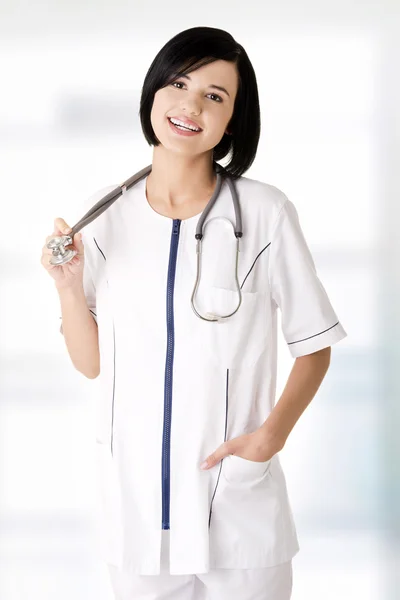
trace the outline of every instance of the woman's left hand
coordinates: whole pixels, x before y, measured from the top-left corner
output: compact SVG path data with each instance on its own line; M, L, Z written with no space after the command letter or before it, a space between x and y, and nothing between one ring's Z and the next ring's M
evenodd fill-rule
M225 442L210 455L206 459L200 466L201 469L205 470L214 466L224 458L230 454L238 456L251 461L259 462L263 462L268 460L281 449L278 443L269 435L265 428L261 427L255 431L249 434L245 434L231 440Z

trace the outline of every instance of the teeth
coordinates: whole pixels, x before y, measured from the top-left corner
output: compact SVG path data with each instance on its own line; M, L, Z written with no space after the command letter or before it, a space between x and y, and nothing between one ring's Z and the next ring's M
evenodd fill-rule
M186 124L178 119L170 118L170 121L176 125L178 125L185 128L185 129L189 129L195 131L200 131L200 129L190 125Z

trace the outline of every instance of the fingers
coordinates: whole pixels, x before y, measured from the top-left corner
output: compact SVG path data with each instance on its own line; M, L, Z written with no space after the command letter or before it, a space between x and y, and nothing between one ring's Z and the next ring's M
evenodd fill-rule
M45 269L49 271L61 265L52 265L50 261L53 254L53 250L47 247L48 242L53 238L57 236L60 237L64 235L68 235L72 238L72 242L70 244L66 244L66 248L75 250L76 254L74 258L70 261L71 265L78 266L84 260L84 247L81 233L77 233L72 236L72 229L63 218L56 218L54 221L54 230L52 234L46 237L45 243L42 249L41 263Z
M46 240L42 250L41 264L48 269L54 268L54 265L50 265L50 258L53 253L53 250L47 247L49 241L56 236L69 235L72 230L63 218L56 218L54 221L54 230L52 234L46 237ZM74 249L77 253L74 259L75 263L84 257L84 246L81 233L76 233L72 238L72 243L66 245L66 248Z
M225 441L216 451L208 456L204 462L200 465L200 469L204 470L210 468L214 466L229 454L230 454L231 446Z
M56 234L56 235L65 234L63 235L68 234L71 232L71 227L67 224L65 220L61 218L56 218L54 221L54 227Z
M51 254L52 250L47 248L47 244L53 237L67 235L71 234L72 229L64 219L60 217L54 219L54 230L52 234L47 236L46 239L45 244L42 249L44 254ZM66 246L75 245L75 249L77 250L79 254L83 254L83 244L81 235L76 234L73 236L73 240L72 244Z
M84 245L82 239L82 234L80 233L76 233L73 238L73 242L74 246L78 253L78 256L83 256L84 252Z
M51 265L50 262L51 255L50 257L47 253L43 252L41 258L41 264L48 270L54 268L54 265ZM51 254L51 251L50 252Z
M47 236L46 239L46 243L50 241L50 239L51 239L56 236L60 236L69 234L72 230L72 228L66 223L64 219L60 218L56 218L54 221L54 230L52 234Z

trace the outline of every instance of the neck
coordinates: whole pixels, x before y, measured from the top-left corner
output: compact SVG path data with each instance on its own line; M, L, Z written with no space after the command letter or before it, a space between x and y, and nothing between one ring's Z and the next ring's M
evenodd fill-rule
M157 199L167 206L176 207L187 205L204 197L211 196L215 186L216 178L212 162L212 154L208 153L196 156L187 156L169 152L161 145L154 148L151 172L147 179L147 188L153 199Z

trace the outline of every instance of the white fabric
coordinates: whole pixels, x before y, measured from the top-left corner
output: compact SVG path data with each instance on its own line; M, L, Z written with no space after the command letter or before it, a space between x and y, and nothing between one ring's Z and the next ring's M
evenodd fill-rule
M195 575L170 575L169 570L169 530L163 530L161 556L161 570L160 575L145 576L122 571L113 565L108 565L109 575L115 600L290 600L293 584L293 572L291 560L276 566L258 569L214 569L205 574Z
M92 266L93 262L93 258L91 255L91 250L89 245L85 252L85 261L87 264L85 269L84 267L83 278L83 282L87 304L94 319L97 324L96 299L96 291L94 283L91 275L93 268ZM60 333L63 334L63 327L61 321L60 329ZM82 230L82 237L84 236L84 232Z
M294 207L282 191L271 185L244 177L236 181L242 211L243 233L239 263L239 278L243 299L238 312L226 321L218 323L198 319L190 304L197 264L195 232L199 214L180 223L174 280L170 274L172 226L179 223L154 211L146 199L144 179L122 195L113 205L82 231L86 254L85 281L89 306L98 316L101 373L94 382L96 397L96 431L99 491L98 526L101 555L105 561L133 574L156 575L160 573L163 483L162 466L165 391L172 390L170 441L170 574L201 574L217 568L244 569L271 567L288 561L300 550L279 455L261 464L231 455L208 471L199 470L200 463L226 440L256 430L266 420L276 401L277 309L281 309L283 334L293 357L312 353L347 337L318 277ZM225 217L235 224L235 214L230 191L226 181L205 223L201 275L196 304L201 313L214 311L222 315L234 309L237 303L234 269L236 242L230 223L214 217ZM83 213L115 186L110 186L96 192L82 209ZM173 301L173 319L167 328L167 300ZM172 388L168 387L166 375L172 377Z

